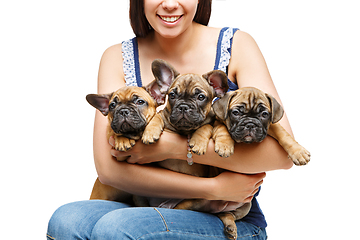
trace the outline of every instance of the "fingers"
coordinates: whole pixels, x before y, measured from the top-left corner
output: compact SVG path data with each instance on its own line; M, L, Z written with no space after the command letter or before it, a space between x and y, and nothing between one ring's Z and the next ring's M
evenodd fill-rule
M251 202L255 194L259 191L259 187L263 184L264 180L262 180L266 177L266 173L264 172L265 173L261 173L253 175L254 179L255 186L253 187L255 188L251 193L244 201L245 203L250 202Z
M255 186L256 189L260 187L263 183L265 181L262 180L258 182Z

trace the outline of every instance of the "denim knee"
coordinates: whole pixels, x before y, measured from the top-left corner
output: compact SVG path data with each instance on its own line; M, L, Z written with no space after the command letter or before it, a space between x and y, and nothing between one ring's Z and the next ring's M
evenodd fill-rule
M48 231L47 235L48 239L64 240L81 239L90 239L93 228L99 219L108 213L120 208L129 207L122 203L108 201L96 200L86 200L88 201L83 201L71 203L64 205L57 209L51 218L48 225Z
M161 215L159 213L155 208L126 208L113 211L103 216L96 224L93 230L91 240L108 239L155 239L160 240L169 238L161 238L162 233L168 232L168 230ZM156 238L151 238L152 235L156 235Z
M54 239L58 240L65 239L88 239L86 235L86 231L82 231L87 226L84 226L85 221L84 220L86 214L89 214L84 211L81 211L80 202L70 203L62 206L56 210L49 221L48 227L47 238L50 239Z

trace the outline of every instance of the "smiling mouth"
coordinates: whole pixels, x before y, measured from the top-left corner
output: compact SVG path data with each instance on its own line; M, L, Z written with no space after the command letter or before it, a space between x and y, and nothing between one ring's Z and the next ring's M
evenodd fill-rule
M168 23L173 23L179 20L182 16L183 15L175 16L162 16L158 15L162 20Z

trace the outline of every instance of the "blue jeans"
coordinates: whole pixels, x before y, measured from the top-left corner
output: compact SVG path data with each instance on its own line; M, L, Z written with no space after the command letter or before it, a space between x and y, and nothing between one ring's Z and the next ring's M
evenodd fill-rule
M141 239L145 240L178 239L194 240L205 239L227 239L224 234L223 230L224 226L220 219L211 214L196 212L196 211L155 208L150 207L146 208L134 208L122 203L99 200L88 200L86 201L76 202L65 205L56 210L49 222L47 237L48 240L99 239L105 240L114 239ZM265 229L256 226L242 221L237 221L238 233L238 239L244 240L247 239L267 239L266 233Z

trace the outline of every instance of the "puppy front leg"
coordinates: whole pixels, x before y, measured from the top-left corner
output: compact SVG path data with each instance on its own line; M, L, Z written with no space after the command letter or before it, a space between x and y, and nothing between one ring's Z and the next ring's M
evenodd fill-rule
M288 154L290 159L294 162L295 165L306 165L310 160L310 152L308 151L297 142L295 140L279 123L274 123L276 124L271 124L269 129L268 134L269 135L276 139Z
M164 128L164 122L160 113L157 113L148 124L146 127L142 136L142 142L145 144L152 144L159 140L161 134Z
M114 137L115 143L114 148L119 151L123 151L124 152L130 150L135 144L135 140L131 139L118 135L117 136L108 124L107 131L107 136L108 140L112 135ZM121 161L123 160L118 159L116 160ZM126 159L122 159L124 160Z
M192 152L197 153L195 154L201 155L205 154L208 147L208 144L211 137L213 128L210 124L206 124L195 131L192 136L190 140L189 145L191 148Z
M230 135L226 126L220 122L219 121L215 121L213 130L212 137L215 143L215 152L219 154L219 156L223 157L227 157L231 156L234 152L234 147L235 143L231 136Z

